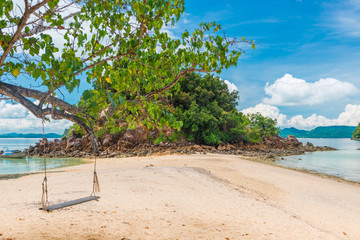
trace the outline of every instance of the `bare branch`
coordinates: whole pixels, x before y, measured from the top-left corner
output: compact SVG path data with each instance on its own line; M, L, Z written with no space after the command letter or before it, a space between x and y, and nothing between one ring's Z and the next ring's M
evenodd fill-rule
M29 7L29 5L28 0L24 0L25 4L25 9L26 11Z

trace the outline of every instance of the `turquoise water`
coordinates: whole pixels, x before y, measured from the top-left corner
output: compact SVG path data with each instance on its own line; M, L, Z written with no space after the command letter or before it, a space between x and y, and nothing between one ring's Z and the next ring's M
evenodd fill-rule
M0 179L9 176L19 174L23 174L32 173L36 172L43 171L44 167L44 162L43 158L39 158L21 159L12 159L0 158ZM51 169L68 166L72 166L81 164L86 163L80 159L70 159L62 158L64 159L56 158L52 158L50 159L46 159L47 163L47 169Z
M17 159L12 159L0 157L0 179L8 178L14 175L20 174L35 173L33 172L43 171L44 167L44 162L43 158ZM0 138L0 150L3 150L3 147L7 147L11 150L23 150L27 148L31 145L35 146L33 145L41 139L15 138ZM47 160L47 168L52 169L67 166L72 166L81 164L85 163L82 159L64 158L63 159L57 158L52 158Z
M29 147L30 145L35 146L35 144L41 140L41 138L0 138L0 151L3 150L3 147L8 147L10 151L11 150L23 150ZM51 139L50 137L49 141L53 141L55 139Z
M302 155L288 156L284 157L284 161L279 159L274 162L282 166L291 167L302 169L310 170L331 175L340 177L349 180L360 182L360 141L353 141L349 139L328 139L322 138L315 139L307 138L309 139L302 138L304 139L299 138L303 143L310 142L314 144L314 146L330 146L339 149L338 151L332 151L308 153Z

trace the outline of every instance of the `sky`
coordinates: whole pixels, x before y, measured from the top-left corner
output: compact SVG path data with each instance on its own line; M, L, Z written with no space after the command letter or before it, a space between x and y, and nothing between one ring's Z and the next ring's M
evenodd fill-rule
M202 22L215 21L221 25L223 30L229 37L246 38L257 42L256 49L246 48L245 53L240 58L237 66L225 70L219 75L228 85L230 90L239 90L240 99L237 110L247 113L259 112L266 116L278 119L278 127L295 127L301 129L312 129L318 126L339 125L357 125L360 121L360 0L342 0L332 1L300 0L247 1L225 0L187 0L185 12L175 27L164 29L172 38L178 38L185 29L190 31L198 26ZM41 122L20 106L0 100L0 133L13 132L40 132ZM62 120L47 123L48 132L62 133L71 123ZM83 90L90 86L84 83L80 88L70 95L65 93L64 98L73 103L78 100Z
M236 86L240 94L240 101L237 109L246 113L260 112L264 115L277 119L280 127L295 127L301 129L312 129L318 126L337 125L357 125L360 121L360 0L315 1L311 0L237 1L233 0L215 1L208 1L199 0L186 2L186 15L183 19L182 25L187 27L208 21L216 21L221 24L225 33L233 37L243 37L258 42L255 50L247 49L245 54L241 56L238 66L221 72L220 77Z

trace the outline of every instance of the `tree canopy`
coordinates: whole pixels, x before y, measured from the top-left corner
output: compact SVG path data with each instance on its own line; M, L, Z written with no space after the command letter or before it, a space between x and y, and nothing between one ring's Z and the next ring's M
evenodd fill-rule
M360 122L357 127L354 131L352 137L352 138L356 139L360 139Z
M19 103L40 119L45 119L50 116L54 119L67 119L77 124L92 136L95 150L97 150L97 143L92 128L99 113L105 114L110 123L114 116L127 112L131 113L124 119L132 124L139 120L146 123L164 117L155 103L159 96L169 94L169 90L186 74L194 72L214 72L219 73L225 68L235 66L242 52L238 43L248 43L255 49L255 44L243 38L239 40L225 37L221 30L221 26L214 22L202 24L192 32L184 31L179 39L172 39L163 28L174 26L184 11L184 0L111 0L107 1L89 0L84 1L74 0L26 0L22 2L6 0L0 2L0 91L4 99L10 99ZM98 87L93 91L84 92L82 103L75 107L59 97L59 90L71 92L84 80ZM41 86L45 86L45 91L26 87L20 79L37 80ZM56 46L52 33L60 33L62 44ZM162 121L174 127L180 127L176 121Z
M230 92L227 86L219 77L215 77L211 75L202 76L197 74L189 74L179 82L180 86L178 91L174 89L173 92L172 102L175 108L175 117L183 122L182 130L185 136L188 140L203 144L214 145L233 141L244 140L248 140L248 134L246 128L248 122L246 117L242 113L237 111L236 107L238 98L238 91Z

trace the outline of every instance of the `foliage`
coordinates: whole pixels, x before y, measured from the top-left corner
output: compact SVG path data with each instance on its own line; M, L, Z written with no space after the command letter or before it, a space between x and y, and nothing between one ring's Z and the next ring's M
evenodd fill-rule
M360 122L357 127L354 131L352 135L352 138L359 139L360 139Z
M276 128L277 120L269 117L265 117L263 116L259 113L254 113L256 114L250 114L248 115L249 121L249 127L255 132L256 132L261 139L279 134L280 132L279 128L277 126Z
M171 39L163 29L174 25L179 19L185 8L184 0L113 0L100 2L96 0L76 1L78 0L61 1L57 0L25 1L23 8L19 10L12 0L5 0L0 2L0 44L3 51L0 57L0 93L16 101L26 107L38 118L49 116L56 119L62 118L75 122L88 133L92 133L92 129L100 113L105 114L109 125L107 129L120 132L123 126L116 121L116 117L123 116L129 127L134 127L139 123L150 126L163 125L179 128L179 122L175 121L158 107L157 101L159 97L168 95L170 90L185 74L193 72L220 72L225 68L235 66L242 52L237 46L238 43L248 43L255 49L254 41L249 42L244 37L239 40L227 38L220 31L222 27L214 22L202 24L191 33L185 30L180 39ZM98 88L84 92L81 103L76 107L57 97L59 90L71 92L78 87L85 76L87 81ZM16 85L23 84L19 79L23 74L35 79L46 88L44 92ZM56 46L49 30L62 32L64 44ZM113 61L117 62L117 70L114 71ZM36 104L28 98L39 100Z
M173 91L173 95L171 100L175 108L175 116L183 122L182 131L188 140L204 144L215 145L228 142L243 140L250 140L247 128L248 120L241 112L236 111L238 95L238 91L229 92L227 85L219 78L211 75L202 76L197 74L187 74L185 79L180 80L179 89Z

